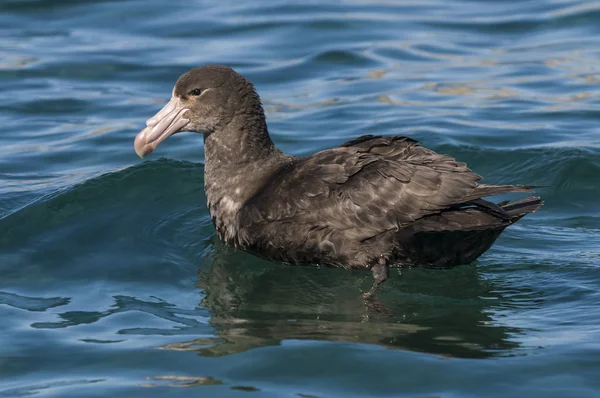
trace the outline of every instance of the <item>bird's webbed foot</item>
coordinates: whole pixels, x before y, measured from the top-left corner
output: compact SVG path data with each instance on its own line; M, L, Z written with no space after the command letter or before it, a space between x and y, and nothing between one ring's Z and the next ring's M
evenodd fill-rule
M379 286L388 278L389 274L389 266L382 261L372 266L371 270L373 274L374 280L373 284L370 290L362 295L365 300L366 299L372 298L377 291Z

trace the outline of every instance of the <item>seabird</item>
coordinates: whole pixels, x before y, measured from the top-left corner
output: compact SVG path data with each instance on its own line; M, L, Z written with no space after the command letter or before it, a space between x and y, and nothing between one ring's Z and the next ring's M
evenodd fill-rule
M388 276L390 267L451 267L472 262L488 250L505 228L542 206L542 200L535 195L515 202L491 203L483 197L514 192L530 192L533 187L522 185L489 185L480 183L481 177L450 156L438 154L408 137L366 135L306 157L291 156L280 151L270 137L261 101L252 83L228 66L208 65L187 71L177 80L170 100L160 111L146 122L147 127L135 137L134 148L139 157L146 156L168 137L181 131L198 132L204 135L205 167L205 189L208 208L219 238L227 244L270 260L288 263L371 270L374 277L372 288L363 296L370 297Z

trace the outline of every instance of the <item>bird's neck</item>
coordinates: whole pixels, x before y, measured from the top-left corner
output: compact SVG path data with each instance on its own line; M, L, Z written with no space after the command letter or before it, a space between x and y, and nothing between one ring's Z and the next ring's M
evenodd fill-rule
M205 161L208 168L214 166L220 168L238 168L243 165L267 159L280 152L276 147L271 139L267 129L264 117L251 117L248 115L240 115L233 118L231 122L214 132L204 136L204 141Z
M240 209L282 166L291 161L292 157L284 154L276 148L269 136L265 123L260 130L259 125L240 122L235 121L223 129L205 136L204 144L205 158L205 175L204 182L209 211L221 238L227 242L237 245L237 221Z

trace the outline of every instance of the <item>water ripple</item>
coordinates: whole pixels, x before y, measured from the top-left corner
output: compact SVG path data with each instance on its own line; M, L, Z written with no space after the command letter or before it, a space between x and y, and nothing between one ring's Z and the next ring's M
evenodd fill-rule
M69 298L61 297L45 298L27 297L12 293L0 291L0 304L4 304L16 308L23 309L29 311L45 311L51 308L67 305L72 300Z

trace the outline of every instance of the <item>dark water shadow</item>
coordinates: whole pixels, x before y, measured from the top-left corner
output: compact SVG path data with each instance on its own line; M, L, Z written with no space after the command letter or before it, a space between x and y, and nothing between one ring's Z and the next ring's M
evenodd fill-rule
M477 358L517 355L519 344L515 337L525 331L503 325L495 320L496 312L512 305L509 299L501 298L501 289L486 279L475 265L465 266L446 271L416 269L402 270L400 275L395 272L379 296L379 304L387 311L381 311L377 306L367 305L361 297L361 291L368 289L371 282L370 273L308 267L284 266L263 261L215 242L206 258L206 265L199 268L197 286L203 289L205 296L201 302L212 314L211 324L215 327L218 338L197 340L171 344L164 348L196 352L203 356L221 356L239 353L255 348L278 345L284 340L319 340L380 345L392 349L403 349L452 357Z

